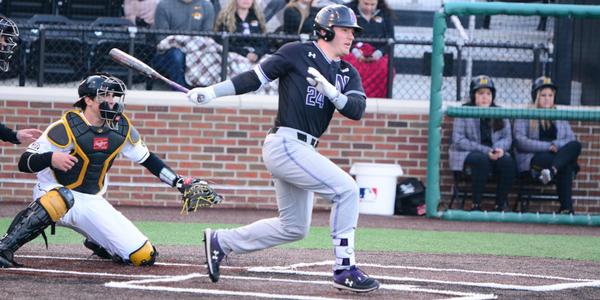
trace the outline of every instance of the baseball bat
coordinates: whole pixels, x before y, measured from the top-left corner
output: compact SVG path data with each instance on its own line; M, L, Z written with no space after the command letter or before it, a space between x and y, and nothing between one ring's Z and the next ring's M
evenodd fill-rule
M148 77L157 79L162 81L166 83L170 86L179 91L186 93L190 90L173 81L165 77L149 66L143 62L136 58L124 52L117 48L113 48L109 51L109 55L112 59L120 64L137 71L143 74Z

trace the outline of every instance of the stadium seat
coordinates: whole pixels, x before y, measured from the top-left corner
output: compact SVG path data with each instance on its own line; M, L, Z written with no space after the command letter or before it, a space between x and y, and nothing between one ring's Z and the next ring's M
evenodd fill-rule
M515 211L525 212L529 211L530 202L534 201L538 202L543 201L559 201L555 186L555 181L551 180L547 185L543 185L539 179L535 179L529 171L519 173L517 178L518 186L518 190L517 201L514 207ZM574 172L573 177L574 179L576 177L580 170L579 164L577 165Z
M73 20L91 22L100 17L117 17L122 16L122 8L123 0L65 0L65 8L63 14Z
M27 19L31 17L36 14L51 14L54 5L58 5L54 2L57 0L39 0L35 1L23 0L8 0L4 1L0 1L1 12L8 17L15 19Z
M64 25L62 26L74 25L73 21L61 15L35 15L26 22L32 27L30 31L22 33L23 43L27 53L25 65L29 77L37 77L39 86L45 82L63 82L81 79L86 70L84 59L84 45L81 30L73 29L53 29L47 30L39 25Z
M145 43L145 35L137 35L132 42L129 32L127 28L136 26L127 19L114 17L100 17L90 24L93 30L87 33L87 38L90 62L90 71L95 72L106 72L116 76L127 82L129 86L128 78L130 70L113 61L108 55L109 51L113 48L117 48L125 52L130 53L130 47L133 46L133 56L147 63L150 61L155 51L155 46ZM146 79L143 75L133 72L132 82L142 82Z
M452 192L450 201L448 205L448 209L452 209L455 200L460 197L459 209L464 210L466 199L472 197L471 176L471 171L470 167L466 167L465 171L453 171L453 177ZM482 196L480 204L483 206L483 202L487 199L494 200L495 202L496 196L495 191L496 183L492 182L493 176L490 175L488 183L492 183L493 187L486 184L486 187ZM517 204L515 202L515 209ZM510 203L510 196L509 201Z

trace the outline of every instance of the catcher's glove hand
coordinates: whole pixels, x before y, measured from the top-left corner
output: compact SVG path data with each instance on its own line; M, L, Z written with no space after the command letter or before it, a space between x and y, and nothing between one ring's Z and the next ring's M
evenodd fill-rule
M184 177L177 179L176 185L177 189L182 193L182 199L183 203L182 212L186 211L188 212L195 211L200 207L209 207L219 203L223 200L222 196L217 194L214 190L206 181L191 177L183 178Z

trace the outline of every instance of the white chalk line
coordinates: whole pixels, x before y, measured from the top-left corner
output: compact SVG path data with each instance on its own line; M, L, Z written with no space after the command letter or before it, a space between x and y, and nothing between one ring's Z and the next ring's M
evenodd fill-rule
M588 282L598 280L596 279L587 279L573 278L554 276L506 272L495 272L448 268L438 268L424 267L384 265L367 263L360 263L361 267L365 266L386 269L397 269L416 270L436 272L452 272L465 273L480 274L504 276L534 278L555 280L576 281L583 281ZM334 264L334 260L328 260L324 261L311 263L302 263L294 264L287 266L267 267L276 270L286 270L290 269L295 270L299 268L303 268L315 266L324 266L322 265L330 266ZM266 267L257 267L258 270Z
M453 299L483 299L496 299L496 296L492 294L480 294L464 292L419 288L418 286L394 284L381 284L380 289L411 292L421 292L444 295L451 296L460 296ZM196 277L207 277L207 275L202 275L195 273L181 276L175 276L168 278L145 279L139 280L134 280L126 282L110 282L104 285L112 287L127 287L134 286L138 287L145 284L154 283L175 282L187 280ZM251 281L289 283L311 284L331 286L332 281L312 280L307 280L285 279L247 276L239 276L221 275L221 278L232 280L242 280ZM196 293L204 294L207 290L209 294L214 294L213 291L217 291L221 292L223 290L176 288L183 292ZM287 299L339 299L337 298L313 298L312 296L294 295L277 295ZM249 296L247 292L231 291L237 295L242 295ZM151 287L156 290L164 287L152 285ZM268 294L267 298L272 298L274 294ZM165 287L165 292L172 287ZM250 295L257 297L263 297L259 295Z
M575 281L571 283L562 283L538 286L530 286L503 284L485 282L481 283L448 281L406 277L401 277L374 275L372 277L389 281L402 281L423 282L453 285L461 285L475 287L532 291L555 291L585 287L600 287L600 280L561 277L519 273L501 272L492 272L469 270L437 268L431 268L404 266L394 266L374 264L361 264L361 266L366 266L382 268L410 269L437 272L449 271L447 272L458 272L510 276L527 277L558 280ZM328 272L299 271L296 269L314 266L332 265L333 261L323 261L319 262L294 264L287 266L259 267L250 267L246 269L250 272L269 273L290 274L310 276L321 276L330 277L332 273ZM30 269L28 270L40 272L59 272L75 274L85 274L91 276L101 276L112 277L164 279L168 279L174 276L138 275L130 275L103 273L63 271L57 270L46 270ZM382 284L382 289L400 290L413 289L428 290L408 285ZM91 260L89 258L58 257L46 256L21 255L17 257L52 259L79 260ZM204 267L204 264L160 263L156 264L167 266L181 266ZM251 278L253 280L266 280L265 278L260 278L232 276L231 279ZM238 267L232 267L222 266L222 268L241 269ZM267 280L277 281L283 280L270 278ZM287 281L290 282L301 282L305 283L308 281ZM27 271L27 268L19 268L19 270ZM331 284L330 280L322 283ZM225 279L229 276L221 276ZM316 280L315 284L320 284ZM482 294L476 294L477 297Z

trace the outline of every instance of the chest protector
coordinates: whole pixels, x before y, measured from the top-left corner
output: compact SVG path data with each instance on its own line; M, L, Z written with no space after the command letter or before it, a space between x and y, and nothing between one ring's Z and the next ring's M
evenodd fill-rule
M74 148L70 154L76 157L78 161L67 173L52 167L55 177L59 183L68 188L80 192L90 194L95 194L102 190L105 180L106 173L111 167L114 160L126 142L131 130L129 120L125 117L120 118L119 124L117 130L112 130L105 126L97 127L89 125L82 117L80 112L74 111L68 111L62 118L63 122L50 130L48 134L49 139L56 145L60 147L65 147L73 142Z

